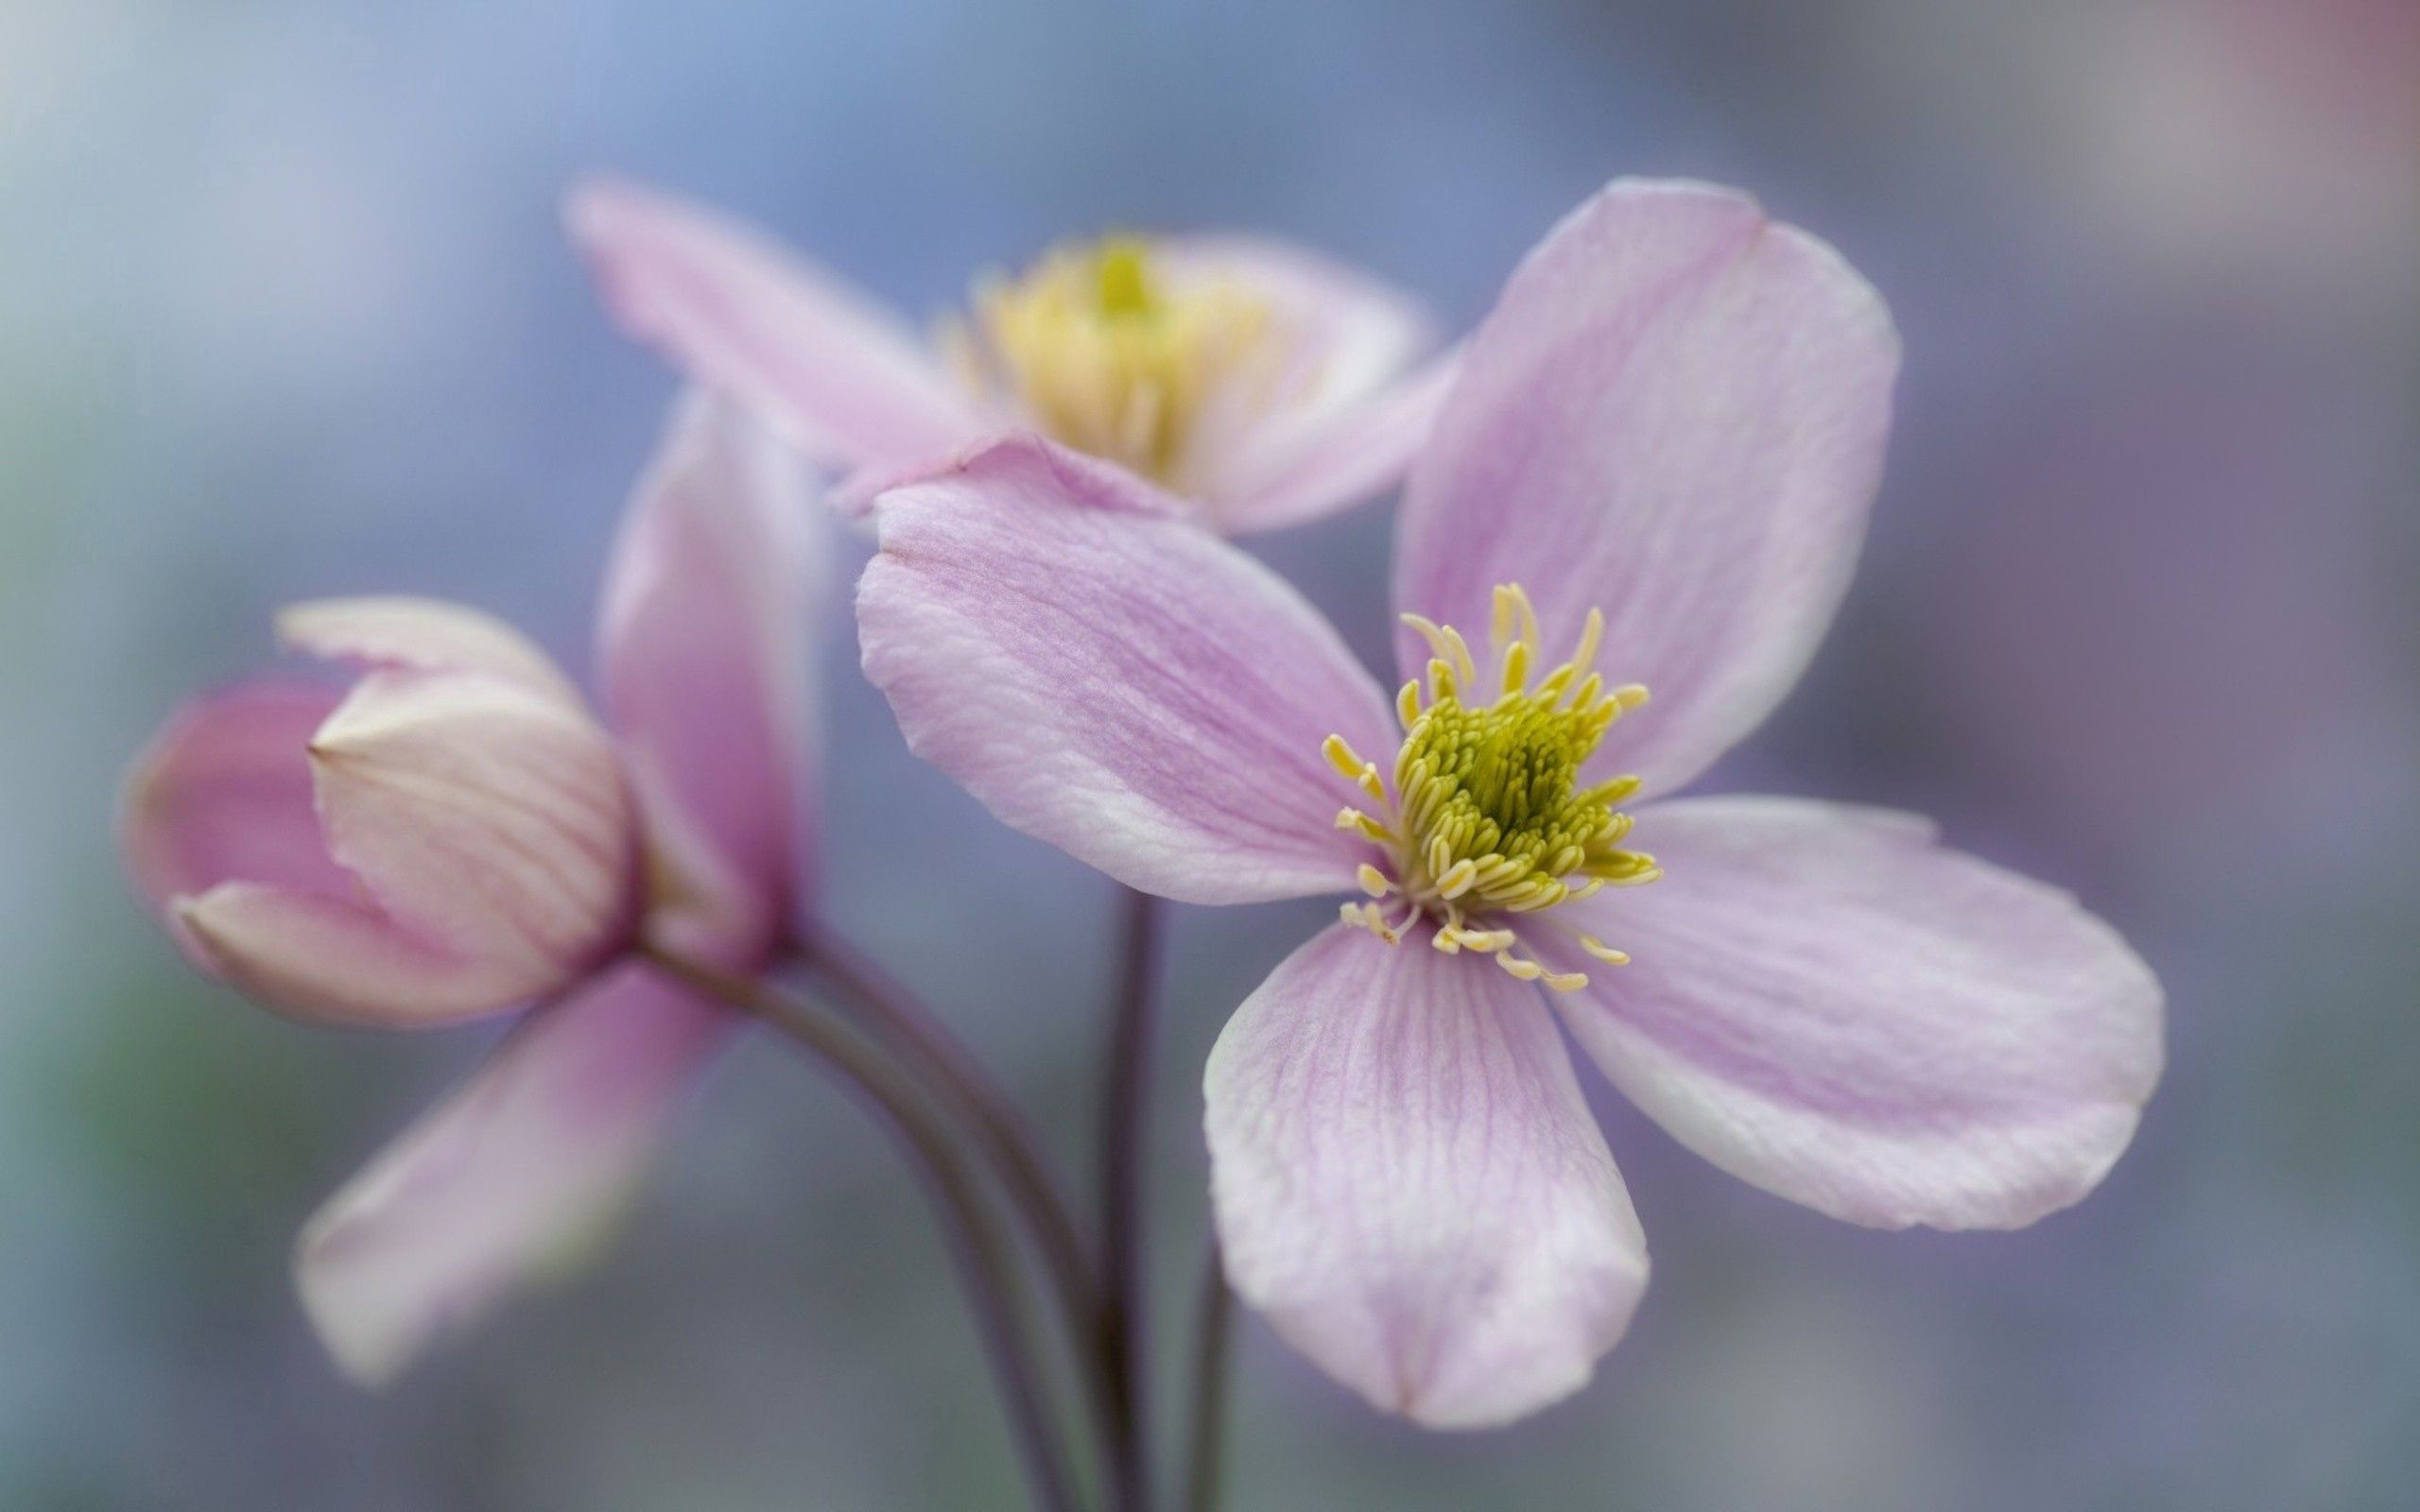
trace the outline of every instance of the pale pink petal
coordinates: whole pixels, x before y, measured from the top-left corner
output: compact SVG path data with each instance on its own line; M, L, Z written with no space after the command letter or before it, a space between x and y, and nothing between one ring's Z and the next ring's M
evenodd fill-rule
M575 1265L605 1235L636 1189L666 1116L737 1021L637 967L630 967L528 1018L465 1087L426 1114L342 1188L306 1227L296 1250L296 1280L313 1326L345 1372L367 1385L390 1380L439 1335L474 1321L513 1291Z
M939 457L986 427L985 412L945 374L899 321L833 276L794 259L759 235L700 207L628 182L599 179L574 189L566 203L567 228L589 261L610 316L630 335L651 345L694 380L740 403L819 463L834 468Z
M1458 370L1458 353L1434 359L1413 374L1357 403L1302 424L1268 427L1227 456L1206 465L1203 507L1216 527L1231 535L1284 527L1311 521L1378 494L1396 485L1425 445Z
M368 668L397 667L434 672L480 671L577 703L579 696L547 655L512 626L482 611L439 600L393 595L319 600L288 606L276 618L281 644L307 654Z
M172 930L199 968L274 1009L314 1022L402 1029L455 1022L517 1005L566 984L563 971L526 959L470 953L433 938L396 919L366 897L310 892L285 885L238 881L222 882L199 894L171 901Z
M1223 233L1197 233L1165 238L1155 249L1172 285L1221 285L1259 300L1269 311L1267 349L1274 367L1253 369L1249 382L1214 395L1197 422L1187 474L1211 523L1227 533L1276 528L1309 521L1380 494L1399 481L1422 443L1444 387L1438 367L1408 382L1405 370L1434 343L1432 326L1415 300L1387 284L1305 248L1271 239Z
M1799 676L1839 604L1853 567L1881 469L1898 344L1883 302L1833 249L1730 192L1683 183L1619 182L1579 208L1527 258L1464 352L1461 375L1407 488L1396 573L1397 607L1471 630L1486 628L1494 585L1516 581L1531 593L1551 646L1569 645L1592 606L1608 616L1601 665L1609 680L1645 682L1655 700L1606 744L1597 772L1638 771L1654 792L1682 785L1763 718ZM1398 644L1407 669L1426 664L1426 646L1407 631Z
M544 991L568 983L625 943L637 907L637 832L613 745L584 711L485 674L385 671L365 678L316 734L310 746L318 802L331 853L402 926L423 938Z
M1190 902L1235 902L1347 889L1367 848L1336 828L1336 814L1355 796L1321 757L1322 741L1338 732L1377 760L1394 745L1385 697L1322 616L1287 583L1255 561L1173 515L1178 507L1131 475L1023 437L999 442L929 480L887 493L878 506L882 549L862 578L856 601L865 671L889 697L910 747L968 788L1003 820L1136 887Z
M1162 237L1153 247L1154 255L1177 288L1219 284L1261 301L1270 312L1270 330L1290 368L1282 386L1294 402L1289 407L1299 419L1311 420L1356 405L1395 381L1436 339L1428 316L1412 297L1368 273L1341 264L1305 247L1264 237L1233 233L1201 232Z
M607 576L599 630L598 662L607 715L620 740L659 859L685 858L673 910L689 909L710 941L748 954L767 950L790 920L804 882L816 776L809 681L812 670L809 607L823 586L820 533L807 511L803 478L794 456L736 410L696 392L684 399L626 515Z
M1565 950L1562 963L1592 971L1587 991L1559 998L1574 1034L1619 1089L1685 1144L1749 1182L1847 1221L1878 1227L2013 1228L2079 1200L2100 1181L2127 1144L2162 1068L2162 991L2139 957L2066 893L1936 845L1929 824L1911 816L1777 798L1724 798L1659 803L1640 812L1634 839L1664 866L1662 880L1563 907L1541 920L1576 922L1634 957L1629 967L1599 967Z
M1648 1280L1647 1250L1625 1189L1579 1089L1567 1055L1536 992L1478 955L1444 956L1417 936L1391 948L1364 930L1335 924L1290 956L1237 1011L1211 1054L1204 1083L1216 1222L1229 1280L1291 1343L1377 1406L1439 1429L1487 1426L1511 1420L1576 1392L1624 1331Z
M179 711L131 770L121 805L121 839L130 873L144 899L162 911L178 896L198 894L223 881L249 880L338 895L351 892L351 880L327 855L314 807L306 744L344 695L340 687L263 679L196 698Z

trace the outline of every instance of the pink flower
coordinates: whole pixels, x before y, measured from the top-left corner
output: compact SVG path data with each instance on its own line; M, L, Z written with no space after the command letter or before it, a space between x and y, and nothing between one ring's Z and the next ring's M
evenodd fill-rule
M1427 343L1426 321L1397 292L1296 246L1237 236L1115 237L1051 251L1019 279L989 277L977 284L966 317L944 325L931 343L830 273L792 260L762 238L692 205L610 180L576 190L566 215L614 319L700 382L741 402L821 465L860 473L835 502L856 509L890 473L931 463L1006 429L1031 426L1072 447L1131 468L1188 499L1201 521L1230 534L1303 523L1371 497L1394 484L1425 434L1450 372L1442 359L1405 378L1405 369Z
M129 789L124 838L134 876L199 965L284 1011L317 1021L401 1028L447 1022L540 1002L472 1079L381 1154L309 1223L297 1248L297 1280L315 1327L346 1372L369 1383L391 1377L443 1328L470 1320L524 1279L558 1267L601 1232L635 1185L663 1118L736 1021L621 955L639 929L735 970L756 969L785 937L804 878L799 782L810 760L800 671L804 538L793 464L754 428L695 398L684 405L631 507L608 576L597 645L610 737L544 655L510 628L475 611L415 599L359 599L302 606L280 617L286 644L370 668L351 691L268 679L200 699L179 714L137 768Z
M1846 588L1881 464L1898 344L1880 299L1831 249L1728 192L1683 184L1620 183L1581 207L1527 259L1477 335L1407 488L1395 571L1401 692L1392 701L1313 608L1265 567L1190 525L1161 492L1034 438L1006 440L879 501L882 548L858 590L864 661L913 746L1014 825L1140 888L1189 902L1236 903L1351 889L1341 919L1282 963L1227 1024L1204 1077L1214 1203L1229 1279L1290 1341L1377 1405L1440 1428L1502 1423L1575 1391L1626 1328L1649 1273L1641 1230L1548 1011L1616 1085L1685 1143L1748 1182L1849 1221L1880 1227L2014 1228L2082 1197L2125 1147L2161 1066L2160 989L2128 947L2064 893L1942 848L1921 818L1779 797L1666 799L1760 721L1798 677Z

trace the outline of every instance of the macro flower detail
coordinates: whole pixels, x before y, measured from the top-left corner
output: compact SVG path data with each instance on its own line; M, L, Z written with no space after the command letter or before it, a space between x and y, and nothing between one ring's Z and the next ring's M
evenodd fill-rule
M1408 484L1395 541L1396 698L1392 701L1323 616L1264 565L1190 524L1184 504L1031 436L999 441L880 496L880 548L857 590L862 657L911 745L1004 819L1139 889L1203 904L1348 894L1340 919L1279 964L1221 1033L1203 1077L1215 1217L1228 1280L1286 1338L1374 1404L1437 1428L1504 1423L1577 1390L1628 1326L1650 1270L1637 1216L1578 1086L1566 1039L1672 1136L1738 1177L1834 1216L1873 1227L2016 1228L2083 1197L2125 1149L2161 1070L2161 989L2125 942L2058 890L1945 849L1922 819L1797 799L1670 797L1762 720L1799 677L1846 589L1879 476L1899 346L1880 298L1829 248L1725 190L1622 181L1578 208L1524 261L1473 337ZM1490 627L1484 662L1465 632Z
M1605 621L1590 610L1571 658L1531 681L1531 668L1545 655L1535 609L1516 584L1497 588L1491 639L1496 697L1485 702L1486 677L1460 630L1407 615L1431 649L1425 700L1420 681L1406 681L1396 698L1405 736L1389 782L1340 735L1329 735L1322 753L1377 811L1345 808L1337 824L1380 845L1390 866L1364 865L1356 876L1373 902L1344 904L1340 916L1392 944L1424 913L1437 924L1430 940L1440 951L1486 953L1515 977L1568 992L1587 986L1585 972L1547 971L1533 955L1518 954L1512 919L1586 899L1607 886L1639 885L1660 876L1651 854L1621 849L1634 820L1616 806L1641 785L1636 776L1617 776L1580 788L1578 774L1617 718L1648 700L1643 685L1606 686L1594 665ZM1583 934L1580 947L1599 963L1627 965L1628 956Z
M970 318L943 326L942 345L953 367L977 397L1029 416L1046 434L1078 450L1111 460L1182 492L1240 424L1259 418L1276 401L1282 349L1270 304L1228 279L1173 284L1150 243L1121 235L1087 248L1059 248L1016 281L991 277L977 284Z
M795 260L750 232L670 197L616 180L596 180L572 194L565 215L617 325L661 351L693 380L743 404L820 464L850 476L834 502L855 511L898 471L931 465L1002 431L1028 427L1149 478L1187 501L1196 519L1227 534L1270 529L1318 518L1375 495L1397 482L1426 430L1451 372L1446 358L1412 366L1429 343L1427 322L1405 297L1372 278L1285 243L1234 235L1114 236L1049 250L1021 275L978 278L964 314L943 319L932 341L828 272Z
M351 695L291 679L255 681L199 701L173 721L129 783L124 837L133 876L200 965L289 1013L364 1025L408 1028L534 1005L480 1069L347 1182L304 1228L294 1260L304 1308L338 1365L367 1383L391 1378L443 1331L474 1321L522 1282L558 1271L596 1244L624 1209L670 1111L740 1020L624 954L642 934L734 971L757 970L785 939L804 882L803 784L813 757L804 700L804 596L813 577L802 481L789 456L741 417L695 396L683 404L628 513L607 578L596 655L610 735L551 662L513 630L469 610L408 599L351 600L290 610L279 622L287 643L375 667Z
M452 606L409 599L352 599L296 605L278 619L285 644L364 669L350 690L291 679L263 679L202 697L180 713L140 764L128 790L124 832L132 876L196 965L291 1015L335 1022L435 1023L474 1016L545 994L581 977L618 949L637 917L636 824L611 742L542 653L498 621Z

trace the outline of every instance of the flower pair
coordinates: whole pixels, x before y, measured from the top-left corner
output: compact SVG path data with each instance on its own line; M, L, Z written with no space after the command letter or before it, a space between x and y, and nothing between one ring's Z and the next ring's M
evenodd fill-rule
M292 676L254 679L197 699L174 718L130 780L122 829L131 872L196 965L297 1019L355 1026L415 1027L460 1022L538 1003L472 1079L383 1152L309 1223L297 1248L297 1280L318 1332L349 1373L373 1382L393 1374L432 1337L588 1244L629 1195L663 1118L737 1021L623 955L642 933L734 970L755 970L786 940L806 877L805 823L815 761L804 700L805 598L818 576L795 464L753 425L725 406L694 397L683 404L621 529L596 629L602 723L545 655L510 627L472 610L412 598L335 600L295 607L278 620L288 648L358 668L351 687Z

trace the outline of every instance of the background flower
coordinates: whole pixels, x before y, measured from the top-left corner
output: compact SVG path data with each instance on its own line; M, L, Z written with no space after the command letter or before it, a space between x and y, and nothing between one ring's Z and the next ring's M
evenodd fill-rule
M2092 158L2066 156L2061 60L2107 58L2121 40L2100 7L1768 0L1039 6L619 8L453 0L378 14L278 0L233 8L100 0L0 12L0 453L9 461L0 528L0 1484L16 1501L184 1504L700 1506L1002 1504L1016 1471L942 1263L880 1139L775 1054L727 1057L621 1246L579 1287L519 1309L378 1399L343 1391L278 1276L300 1217L491 1047L488 1030L353 1040L229 1009L127 901L103 822L125 761L178 696L254 666L275 604L398 585L496 609L581 666L617 499L652 443L671 381L606 325L556 219L565 183L602 163L738 208L916 318L954 305L973 265L1091 226L1259 226L1370 267L1465 329L1542 226L1616 172L1687 173L1739 185L1838 244L1889 297L1910 354L1889 475L1855 596L1803 688L1717 782L1923 809L1992 857L2093 893L2158 967L2176 1005L2158 1118L2093 1204L2014 1236L1868 1235L1720 1180L1614 1101L1599 1109L1656 1250L1655 1294L1603 1385L1491 1445L1433 1441L1362 1411L1259 1330L1244 1334L1236 1506L1636 1503L1759 1509L2398 1506L2420 1471L2408 1426L2420 1412L2420 1159L2410 1131L2419 874L2415 336L2420 306L2409 258L2350 257L2290 235L2161 243L2244 253L2217 290L2111 231ZM1105 900L1098 878L997 825L899 740L836 646L825 904L940 1005L1076 1150ZM1199 1066L1224 1014L1326 912L1193 915L1176 931L1167 1064ZM1385 516L1253 541L1382 661ZM1203 1178L1187 1115L1172 1108L1159 1160L1174 1253ZM2273 779L2225 759L2228 731L2295 747ZM2310 458L2257 492L2230 459ZM2404 186L2420 181L2410 139L2369 140ZM2185 745L2169 712L2240 704Z

